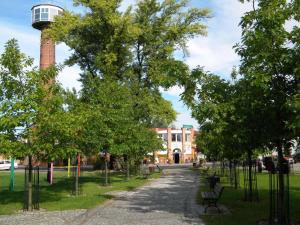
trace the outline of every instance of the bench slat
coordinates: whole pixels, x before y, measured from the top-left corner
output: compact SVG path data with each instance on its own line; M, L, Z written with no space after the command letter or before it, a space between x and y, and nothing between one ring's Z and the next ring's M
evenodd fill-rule
M210 192L202 192L201 194L203 198L208 199L214 199L218 197L214 194L216 193Z
M220 185L216 184L216 185L213 191L211 192L201 192L201 195L204 200L214 200L218 201L220 198L224 189L225 188Z

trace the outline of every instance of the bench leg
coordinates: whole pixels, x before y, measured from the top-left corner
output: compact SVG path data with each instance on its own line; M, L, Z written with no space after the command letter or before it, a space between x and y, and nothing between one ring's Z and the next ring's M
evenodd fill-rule
M215 202L214 207L217 208L219 215L221 212L221 211L219 207L217 206L217 202L216 204Z
M205 208L204 213L206 213L207 212L207 208L209 208L209 206L208 204Z
M213 203L209 201L205 201L203 201L203 205L205 205L206 202L207 202L207 205L204 210L204 213L206 213L208 208L214 206L213 204L212 206Z
M218 211L219 215L221 212L221 211L219 207L218 207L216 202L208 202L208 203L204 210L204 213L206 213L208 208L211 207L215 207ZM204 201L203 204L204 206Z

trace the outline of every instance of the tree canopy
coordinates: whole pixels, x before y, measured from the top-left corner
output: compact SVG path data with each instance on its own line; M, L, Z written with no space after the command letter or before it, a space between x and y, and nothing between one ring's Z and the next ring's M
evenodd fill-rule
M64 92L59 84L48 86L47 83L50 79L54 79L59 70L55 67L40 71L33 67L33 60L21 53L17 41L13 39L6 43L4 52L1 56L0 61L0 125L0 148L2 154L13 157L23 157L29 155L34 155L43 159L54 159L68 155L71 152L76 152L73 148L70 150L70 144L75 137L74 133L78 129L76 125L76 115L69 115L64 108Z
M48 33L55 40L65 42L74 52L67 61L68 65L78 64L84 72L82 74L82 81L85 85L85 80L99 77L103 80L107 79L114 80L129 86L131 93L131 97L134 102L135 120L151 127L157 124L169 124L176 118L176 114L170 103L161 96L160 88L168 88L177 84L182 77L188 76L188 66L173 55L176 50L186 50L186 44L189 39L197 35L204 35L206 27L200 22L209 16L208 9L188 8L188 1L164 0L165 1L149 0L138 1L135 7L129 7L124 13L119 8L122 1L86 1L76 0L75 4L87 8L87 12L81 15L66 11L62 16L58 17Z

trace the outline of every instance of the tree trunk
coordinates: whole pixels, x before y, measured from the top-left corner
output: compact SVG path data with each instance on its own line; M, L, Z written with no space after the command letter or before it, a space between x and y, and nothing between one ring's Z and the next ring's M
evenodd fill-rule
M51 183L51 164L49 161L47 164L47 181L50 185Z
M237 171L238 167L237 169L237 163L235 159L234 161L234 188L237 189L238 188L237 177Z
M229 160L229 173L230 185L233 186L234 180L233 173L232 168L233 170L232 164L232 160Z
M127 157L126 164L127 165L126 168L127 166L126 171L126 180L129 181L130 177L130 168L129 157Z
M108 184L108 163L106 157L105 159L105 186L109 185Z
M30 154L28 157L29 161L28 166L28 210L31 211L33 210L32 203L32 192L33 194L32 187L32 157Z
M278 173L279 171L278 178L278 219L279 224L285 224L285 216L286 216L284 212L285 212L285 191L284 178L283 157L283 153L282 144L279 140L277 144L278 160Z
M250 151L248 151L248 175L249 173L248 179L249 189L248 196L247 196L250 202L251 201L253 200L253 185L252 180L253 182L252 175L253 177L252 172L252 152Z

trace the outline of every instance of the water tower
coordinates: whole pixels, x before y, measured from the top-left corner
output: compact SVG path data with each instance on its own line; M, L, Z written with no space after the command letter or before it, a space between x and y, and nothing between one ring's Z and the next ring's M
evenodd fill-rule
M50 24L54 21L54 17L58 15L63 13L63 8L60 7L52 4L39 4L32 7L32 26L36 29L40 30L41 32L40 56L40 69L45 69L49 67L50 66L55 64L55 43L50 39L45 37L44 33L44 29L48 28Z

